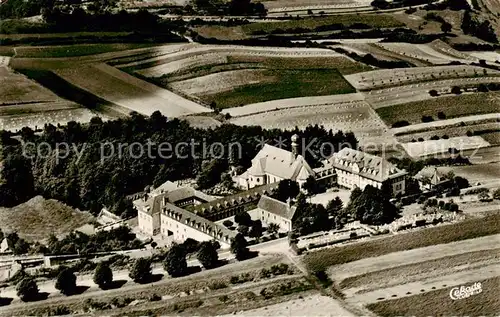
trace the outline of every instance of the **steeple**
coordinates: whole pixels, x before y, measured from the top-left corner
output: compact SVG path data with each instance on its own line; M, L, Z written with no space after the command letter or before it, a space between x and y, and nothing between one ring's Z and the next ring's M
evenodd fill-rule
M298 145L297 141L299 140L299 136L297 134L293 134L291 138L292 158L294 160L297 158L298 154Z

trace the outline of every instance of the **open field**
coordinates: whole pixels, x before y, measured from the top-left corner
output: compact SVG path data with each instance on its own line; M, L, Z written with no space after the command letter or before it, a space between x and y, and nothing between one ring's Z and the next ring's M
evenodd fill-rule
M274 82L278 79L264 70L242 69L244 70L237 70L221 72L185 80L173 82L169 86L175 90L179 90L186 94L200 96L218 93L234 89L234 88L247 85L260 84Z
M477 149L490 146L491 145L480 136L473 136L471 137L465 136L463 137L452 137L447 139L433 140L426 140L422 142L415 142L403 143L402 145L405 150L409 156L414 157L429 156L427 155L442 153L448 153L449 149L452 148L462 151L472 149Z
M2 85L0 85L0 105L19 104L25 103L46 102L62 101L63 100L46 88L29 79L25 76L14 71L6 67L0 67L0 77L2 80Z
M0 208L0 229L10 231L17 231L20 237L30 240L40 240L48 238L52 234L59 235L67 233L89 222L93 221L94 217L88 213L76 210L55 200L47 200L40 196L37 196L28 201L12 208Z
M462 222L434 227L374 240L366 242L362 242L340 247L329 248L312 252L305 255L304 260L309 270L314 271L326 270L331 266L351 262L365 258L383 255L395 252L414 249L438 244L442 244L496 234L500 233L500 215L497 214L485 217L469 219Z
M355 91L337 70L321 69L297 70L282 70L267 70L263 73L266 78L273 78L272 82L261 82L254 84L237 87L230 91L209 95L202 97L208 102L215 101L219 108L228 108L248 104L278 99L312 96L353 93Z
M416 258L412 260L407 264L399 265L388 268L373 271L369 269L366 273L349 277L341 281L339 286L345 290L350 290L359 294L373 289L386 288L392 286L420 280L424 278L435 277L442 275L446 275L464 270L464 267L471 268L488 265L495 263L499 263L500 257L500 249L493 249L487 248L472 252L468 249L456 250L461 252L467 250L467 252L449 256L437 253L438 258L431 260L430 256L423 252ZM494 235L489 240L494 243ZM423 259L424 257L426 261L419 261Z
M500 93L496 92L489 92L487 93L480 93L468 94L431 99L424 101L413 102L400 105L379 108L375 111L385 123L390 126L396 122L401 121L407 121L411 124L420 123L422 116L430 116L437 120L437 112L443 112L447 118L453 118L470 115L474 115L499 112L500 104Z
M345 7L357 7L365 5L369 5L370 1L354 0L305 0L268 0L263 2L263 3L267 9L268 9L272 12L284 10L293 10L300 9L305 7L310 8L324 8L332 6Z
M349 103L350 102L342 103L311 104L306 106L286 108L278 110L258 113L253 115L238 117L231 120L231 123L239 125L258 125L270 129L276 128L285 129L292 129L295 127L304 128L312 124L322 125L327 129L349 131L353 131L358 139L363 143L375 139L383 143L394 143L392 137L386 134L387 128L376 115L369 105L362 101ZM293 98L289 103L293 105Z
M338 304L339 303L330 297L318 294L310 294L310 295L277 304L266 306L261 308L237 312L237 316L267 316L271 317L282 316L331 316L346 316L353 317L355 315L348 311ZM234 314L223 315L220 317L227 317L234 316Z
M193 113L206 112L210 110L177 95L171 92L144 81L138 79L119 70L105 64L95 64L69 69L64 69L56 70L55 73L62 78L72 84L93 94L98 97L118 105L130 111L136 111L145 115L149 115L158 110L164 115L172 117Z
M140 48L151 47L154 45L142 43L128 43L122 44L107 43L103 44L81 44L57 46L15 46L15 57L47 58L68 57L99 54L109 52L122 51Z
M498 162L487 164L482 164L466 166L455 166L443 167L443 171L446 173L449 171L453 171L455 175L467 178L471 184L482 183L480 184L485 184L494 182L498 182L500 179L500 162L496 161ZM497 157L500 159L500 156Z
M423 67L396 69L384 69L348 75L345 78L356 88L362 90L374 89L420 82L456 78L461 78L483 76L491 76L500 75L500 71L488 70L477 66L461 65L459 66L445 66Z
M498 294L500 291L500 277L494 277L481 281L483 292L472 296L471 297L459 300L452 300L449 294L452 288L450 287L425 293L402 298L384 301L368 305L368 308L380 316L393 316L397 315L414 316L430 316L438 313L444 316L461 316L465 315L474 316L496 316L500 310L500 301L498 301Z
M452 86L460 86L475 85L483 83L500 83L500 77L489 77L462 78L434 81L413 84L364 92L367 101L376 109L401 104L438 98L443 98L448 96L434 97L429 96L429 90L436 90L441 93L449 93Z
M372 45L378 46L385 50L395 53L402 56L408 56L412 58L420 60L433 64L447 64L453 61L468 62L472 60L468 58L461 59L456 56L452 56L444 53L435 49L431 45L423 44L397 43L376 43Z
M407 126L396 128L392 128L391 131L394 135L405 135L418 133L422 132L427 133L433 133L434 131L450 127L451 128L455 127L464 128L467 126L470 126L480 124L490 124L493 129L499 124L497 121L500 117L500 113L491 113L489 114L475 115L463 117L442 120L422 123L415 124Z

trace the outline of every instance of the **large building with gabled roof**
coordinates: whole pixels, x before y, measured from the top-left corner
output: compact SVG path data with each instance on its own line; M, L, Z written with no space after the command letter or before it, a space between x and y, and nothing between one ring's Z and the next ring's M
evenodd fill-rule
M288 151L277 147L266 144L263 147L252 160L252 165L243 173L233 178L237 186L243 189L249 189L258 186L278 182L287 179L295 181L301 186L309 176L315 176L315 173L306 161L303 156L298 154L298 147L297 142L299 136L295 135L292 138L292 151Z
M398 169L395 165L380 157L349 148L345 148L333 154L324 164L329 165L334 167L337 175L337 184L352 189L357 187L363 190L365 186L370 185L377 188L381 188L383 183L388 182L391 186L393 195L404 194L405 190L405 185L406 171Z

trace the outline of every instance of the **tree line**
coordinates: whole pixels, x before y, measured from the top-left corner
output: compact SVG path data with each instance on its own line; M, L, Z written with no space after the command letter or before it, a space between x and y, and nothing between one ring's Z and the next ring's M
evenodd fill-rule
M28 200L36 195L59 200L71 206L97 214L104 206L116 214L127 217L134 215L132 204L125 196L143 191L149 185L158 186L168 180L172 181L204 175L205 187L216 184L221 181L219 172L227 170L229 165L238 166L242 169L249 166L252 159L260 149L259 145L265 140L270 143L281 138L288 141L295 132L301 136L306 160L313 166L319 166L322 155L331 155L330 150L337 151L344 143L356 148L358 142L353 133L341 131L334 133L321 126L310 126L302 130L296 128L290 131L285 131L278 129L266 130L258 126L243 127L227 124L211 129L200 129L192 127L185 121L176 119L169 120L158 111L147 117L134 113L126 118L103 122L100 118L93 118L88 125L70 121L66 126L46 125L41 133L36 133L29 128L23 128L18 136L5 131L0 132L0 142L3 148L2 152L3 168L1 172L0 206L13 206ZM215 143L223 144L225 148L208 155L202 146L194 147L194 153L189 153L189 148L185 149L186 155L172 155L168 157L157 154L159 145L166 143L174 146L183 142L189 144L193 141L202 142L209 148ZM108 144L116 150L122 145L137 143L147 148L149 143L152 155L135 156L133 152L125 150L121 155L114 155L102 161L102 144ZM71 150L63 157L55 151L57 145L64 142L82 152ZM236 142L240 146L231 152L228 147ZM284 148L290 150L291 142L285 142ZM33 146L27 148L22 145L30 141ZM326 142L332 144L333 148L321 146ZM217 164L206 164L216 160ZM216 173L206 169L215 169Z

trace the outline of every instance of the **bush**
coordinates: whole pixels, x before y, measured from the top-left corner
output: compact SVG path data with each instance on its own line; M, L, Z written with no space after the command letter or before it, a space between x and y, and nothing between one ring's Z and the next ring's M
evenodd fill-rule
M224 226L228 228L232 226L233 224L233 222L229 220L225 220L223 223Z
M442 120L446 119L446 114L445 116L444 112L440 111L437 115L438 119Z
M39 290L36 282L33 277L29 276L24 278L17 284L16 289L17 296L23 301L32 301L37 299L39 295Z
M222 289L227 288L228 285L227 284L223 282L218 281L216 282L215 282L210 285L209 284L209 289L214 290Z
M151 277L151 263L149 259L144 258L140 258L135 261L130 269L129 275L132 280L137 283L145 283L149 281Z
M422 115L421 121L425 123L427 122L431 122L435 120L433 118L432 116L424 115L423 117Z
M67 295L74 294L76 290L76 276L71 268L63 268L60 272L58 276L56 281L55 288L59 290L62 294Z
M404 120L402 121L398 121L392 124L392 128L395 128L402 127L410 125L408 121Z
M451 90L451 93L458 95L461 94L462 91L460 87L456 86L453 86Z
M219 296L218 300L219 298L219 302L220 301L223 303L227 303L225 302L229 301L229 297L226 295L221 295L223 296Z
M101 289L105 289L109 287L111 284L113 280L113 274L111 269L107 263L100 262L96 267L93 279L94 283L98 285Z

